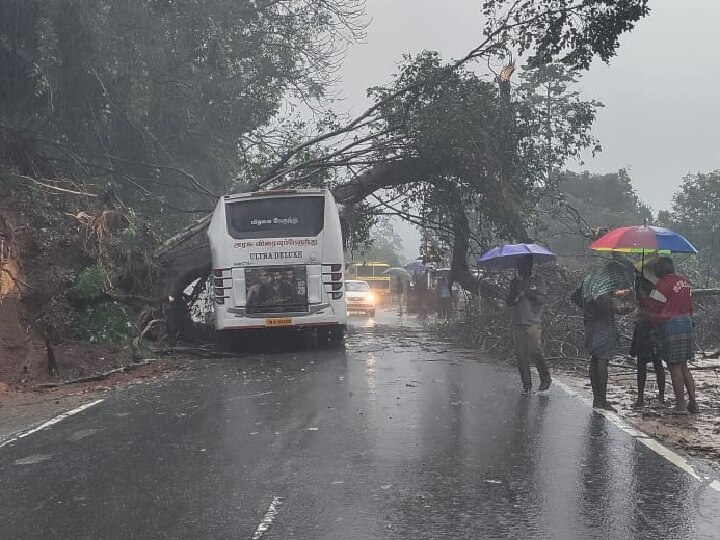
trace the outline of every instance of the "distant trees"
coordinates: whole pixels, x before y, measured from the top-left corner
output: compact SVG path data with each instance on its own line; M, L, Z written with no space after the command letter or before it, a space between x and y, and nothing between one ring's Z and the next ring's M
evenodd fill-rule
M404 246L402 240L396 233L389 219L385 218L380 220L371 230L370 242L365 245L356 246L352 253L348 254L347 260L351 260L369 262L382 262L387 263L394 267L405 265L405 259L403 255Z
M554 249L560 254L571 255L581 254L593 236L592 230L598 228L611 228L628 225L641 224L646 220L651 221L653 216L650 208L639 199L632 185L631 178L625 169L613 173L595 174L586 171L581 173L566 171L559 174L557 180L558 195L543 200L539 208L545 230L541 232L542 236L548 238Z
M701 253L698 255L700 264L699 274L705 278L707 286L709 278L720 279L720 170L715 170L710 172L689 174L685 177L679 191L675 195L671 211L661 213L660 220L685 235Z

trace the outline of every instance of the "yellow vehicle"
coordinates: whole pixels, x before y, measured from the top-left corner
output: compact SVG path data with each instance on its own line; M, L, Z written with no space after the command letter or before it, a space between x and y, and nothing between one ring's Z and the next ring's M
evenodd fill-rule
M384 303L389 300L391 288L391 278L390 274L386 273L390 266L389 264L376 262L363 262L361 263L350 263L347 269L346 275L346 279L359 280L366 281L370 286L374 294L378 304Z

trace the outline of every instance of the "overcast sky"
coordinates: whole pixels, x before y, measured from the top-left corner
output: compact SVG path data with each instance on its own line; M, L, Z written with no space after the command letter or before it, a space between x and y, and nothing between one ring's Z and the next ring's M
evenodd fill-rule
M594 158L588 157L583 168L601 173L627 167L639 196L656 210L670 208L673 195L686 173L720 169L720 50L718 46L717 29L720 22L720 0L650 0L651 14L640 22L632 32L622 36L619 52L608 66L598 61L584 77L581 86L585 97L602 101L606 105L600 111L594 129L605 150ZM342 68L339 94L344 98L337 108L341 111L358 113L368 106L364 89L389 81L404 53L415 54L425 49L438 51L447 59L460 57L479 42L482 27L481 0L366 0L370 20L366 43L351 48ZM406 243L416 241L403 232Z

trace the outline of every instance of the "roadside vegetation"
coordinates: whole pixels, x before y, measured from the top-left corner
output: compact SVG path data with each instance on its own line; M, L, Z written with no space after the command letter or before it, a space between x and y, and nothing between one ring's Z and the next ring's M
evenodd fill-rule
M382 232L388 215L420 225L451 266L451 278L472 293L492 297L499 287L472 274L474 255L502 240L537 238L563 243L563 233L547 215L560 215L582 237L587 226L598 227L647 213L632 196L630 178L622 172L602 176L564 171L568 160L602 148L591 132L599 102L581 96L574 86L595 57L608 62L619 47L619 37L649 13L647 0L572 2L568 0L482 1L485 24L475 47L451 62L428 50L403 58L392 80L369 90L373 106L352 119L332 111L332 81L347 46L362 39L367 24L361 0L289 1L190 0L149 2L9 0L0 5L0 221L3 245L3 297L18 300L16 312L8 313L9 301L0 305L3 320L13 320L31 336L28 358L72 340L125 344L167 336L168 298L172 297L186 314L202 294L211 265L204 231L218 196L230 192L289 187L329 187L341 206L348 253L376 257L398 251L396 239ZM694 208L710 209L704 198L718 181L715 172L691 178L672 212L660 218L695 229ZM588 185L619 185L618 198L631 207L611 218L596 212L598 200L582 200ZM688 236L709 252L698 270L710 278L718 273L712 238ZM370 243L371 231L380 231L386 242Z

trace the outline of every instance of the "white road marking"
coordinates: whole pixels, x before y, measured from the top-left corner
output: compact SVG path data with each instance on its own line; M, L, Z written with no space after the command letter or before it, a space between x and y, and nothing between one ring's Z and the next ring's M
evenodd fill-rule
M265 532L269 530L277 516L279 507L283 504L283 497L274 496L272 501L262 521L258 526L252 539L253 540L257 540L261 539Z
M12 438L0 443L0 449L23 438L54 425L69 417L79 413L104 401L104 399L100 399L93 402L87 403L76 408L61 414L50 420L34 428L19 434Z
M595 409L596 412L605 416L607 420L643 444L648 448L685 472L693 478L701 482L705 482L695 469L685 458L663 445L660 441L645 433L639 430L618 415L609 411L599 409ZM552 382L562 389L567 394L578 399L587 405L592 406L592 401L581 395L569 386L555 379ZM714 480L707 485L720 493L720 481Z
M223 401L232 401L244 399L248 399L252 398L265 396L273 394L272 390L271 392L266 392L249 395L244 395L236 396L224 399Z

